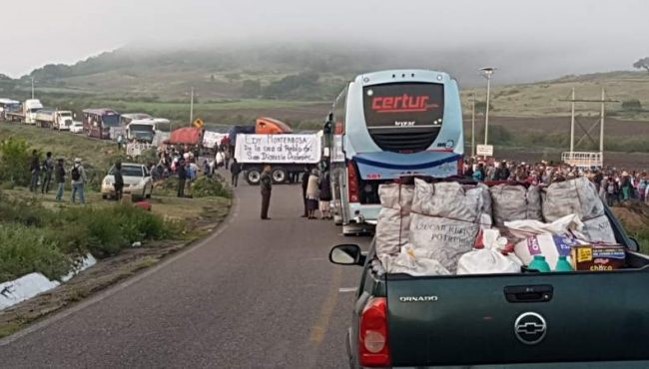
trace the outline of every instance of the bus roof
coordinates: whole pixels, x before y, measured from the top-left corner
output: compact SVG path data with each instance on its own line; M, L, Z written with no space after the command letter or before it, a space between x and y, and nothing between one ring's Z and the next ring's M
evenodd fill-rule
M6 105L15 104L20 104L20 102L18 101L13 100L4 98L0 98L0 104Z
M119 114L114 110L106 108L101 108L99 109L85 109L84 108L83 113L98 115L115 114Z
M144 113L128 113L124 114L121 114L121 116L128 119L139 120L145 119L149 119L152 117L148 114Z
M363 74L358 75L354 81L367 85L388 83L395 82L406 82L410 80L414 82L421 82L446 83L453 79L448 73L438 71L417 69L397 69L393 70L380 71Z

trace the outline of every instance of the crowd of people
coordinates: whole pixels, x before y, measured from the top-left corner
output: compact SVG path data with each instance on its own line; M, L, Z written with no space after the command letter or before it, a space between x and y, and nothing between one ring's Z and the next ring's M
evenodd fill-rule
M646 171L628 170L611 167L607 167L599 169L590 169L580 168L564 164L556 164L544 161L535 164L530 163L510 161L497 161L488 163L481 161L466 160L464 164L464 175L471 177L477 181L514 181L546 186L556 182L583 176L591 180L597 188L601 197L610 207L623 201L636 200L649 203L649 175Z

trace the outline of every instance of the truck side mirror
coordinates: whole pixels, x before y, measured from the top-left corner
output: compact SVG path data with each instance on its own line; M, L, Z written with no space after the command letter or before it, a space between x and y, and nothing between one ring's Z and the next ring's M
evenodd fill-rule
M630 242L629 247L634 251L638 251L640 250L640 246L638 240L632 237L629 238Z
M363 266L365 263L366 256L362 253L361 249L358 245L354 244L341 244L333 247L329 254L329 259L331 263L339 265L358 265Z

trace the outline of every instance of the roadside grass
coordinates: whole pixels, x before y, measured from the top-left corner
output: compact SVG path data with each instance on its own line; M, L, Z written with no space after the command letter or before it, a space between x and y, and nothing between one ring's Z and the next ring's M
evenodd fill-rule
M143 247L157 247L157 242L164 240L190 241L205 235L204 225L217 223L226 216L229 210L230 199L222 197L208 197L200 200L158 196L151 199L152 211L147 212L136 207L101 200L99 193L89 193L87 206L73 205L68 202L57 203L52 195L34 196L24 188L3 191L0 200L0 237L3 241L0 245L0 282L13 279L32 272L40 272L52 279L57 279L68 273L74 262L89 252L98 259L114 256L137 242L141 242Z

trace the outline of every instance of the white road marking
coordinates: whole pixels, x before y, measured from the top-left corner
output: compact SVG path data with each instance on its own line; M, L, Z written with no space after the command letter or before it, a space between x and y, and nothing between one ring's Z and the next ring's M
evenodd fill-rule
M357 288L355 287L346 287L344 288L339 288L339 292L342 293L347 293L356 292L357 290Z

